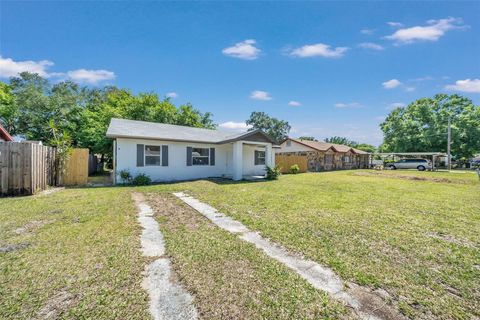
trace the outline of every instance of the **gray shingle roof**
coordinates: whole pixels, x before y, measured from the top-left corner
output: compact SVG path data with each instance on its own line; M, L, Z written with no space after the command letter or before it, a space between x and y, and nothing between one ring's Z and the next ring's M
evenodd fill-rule
M128 138L153 139L175 141L189 141L193 142L218 143L235 141L260 131L258 130L247 132L235 133L224 131L207 129L167 124L141 121L112 118L106 134L110 138Z

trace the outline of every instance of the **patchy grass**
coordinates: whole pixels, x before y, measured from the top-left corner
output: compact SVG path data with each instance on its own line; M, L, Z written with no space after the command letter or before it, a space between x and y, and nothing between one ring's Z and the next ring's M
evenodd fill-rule
M416 170L394 170L372 171L374 170L367 171L363 170L354 173L354 175L369 176L374 176L382 178L392 178L412 180L425 181L437 182L442 183L448 183L475 184L479 181L476 172L470 171L466 171L460 172L456 171L448 172L430 172L432 171L419 172Z
M193 294L198 311L203 319L282 319L345 318L353 316L342 305L332 300L328 295L313 288L307 282L279 263L269 258L253 246L239 239L235 236L215 226L198 213L171 195L154 193L150 195L149 202L154 209L166 242L167 253L170 258L177 277L184 286Z
M108 185L112 185L112 173L108 171L102 171L104 172L99 172L89 176L88 179L88 185L103 185L107 186Z
M184 190L247 225L250 229L260 231L262 235L282 244L291 250L332 268L345 280L373 288L383 288L395 300L399 309L406 315L413 318L436 319L467 319L480 316L477 303L480 299L480 186L477 175L437 172L393 171L343 171L314 174L284 175L279 181L259 182L227 182L201 181L148 187L148 190L166 191ZM169 238L171 248L181 241L170 233ZM204 248L206 257L203 261L209 261L208 250ZM188 250L183 245L175 250ZM212 246L218 242L210 240ZM182 260L180 264L190 264Z
M167 249L178 279L194 295L196 305L203 318L349 318L352 314L325 294L312 288L302 279L252 246L216 227L200 215L167 194L174 191L186 191L289 249L332 268L345 280L384 291L404 314L412 318L435 319L467 319L480 317L476 304L480 299L480 184L475 174L403 171L371 171L363 170L281 176L279 181L257 182L200 181L133 188L137 191L149 193L167 242ZM147 293L141 288L142 272L147 262L139 253L140 230L130 193L133 187L117 188L68 189L41 196L0 199L0 318L10 319L51 318L144 319L149 317Z
M139 237L140 229L136 220L136 213L127 188L96 188L94 189L67 189L48 195L40 196L0 199L0 247L10 247L12 251L0 254L0 319L26 319L39 318L60 319L64 318L91 319L148 319L148 296L141 287L142 273L146 262L141 256L139 249Z

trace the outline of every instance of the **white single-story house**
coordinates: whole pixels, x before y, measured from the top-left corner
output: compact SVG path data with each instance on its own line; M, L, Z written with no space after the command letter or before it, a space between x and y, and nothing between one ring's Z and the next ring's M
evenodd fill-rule
M113 148L114 183L121 181L119 173L123 170L127 170L134 176L140 173L146 174L155 182L187 180L215 177L231 178L235 180L241 180L248 176L263 176L265 172L265 166L275 166L275 153L271 150L276 142L260 130L256 130L239 133L166 124L112 118L106 136L114 139Z

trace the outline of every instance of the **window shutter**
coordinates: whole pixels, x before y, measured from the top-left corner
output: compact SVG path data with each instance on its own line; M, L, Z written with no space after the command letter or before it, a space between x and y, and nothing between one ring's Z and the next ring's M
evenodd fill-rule
M144 145L142 144L137 144L137 167L143 167L144 165Z
M187 166L192 166L192 147L187 147L187 157L186 162Z
M215 148L210 148L210 165L213 166L215 165Z
M166 145L162 145L161 149L162 159L162 166L168 166L168 146Z
M254 165L258 165L259 163L259 153L256 149L254 152Z

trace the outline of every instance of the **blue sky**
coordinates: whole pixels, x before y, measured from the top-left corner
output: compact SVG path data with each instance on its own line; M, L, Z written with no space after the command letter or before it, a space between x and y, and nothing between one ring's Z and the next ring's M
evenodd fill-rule
M460 93L480 103L480 2L305 2L166 2L11 2L1 1L0 6L0 80L6 81L10 76L22 70L36 71L54 81L67 78L91 86L109 84L129 88L134 92L153 91L163 96L170 94L175 104L189 102L204 112L211 111L216 122L226 129L242 128L251 111L263 111L273 116L289 121L293 128L290 136L311 135L321 139L334 135L346 136L357 141L379 144L383 138L378 125L393 106L406 104L418 98L441 92Z

